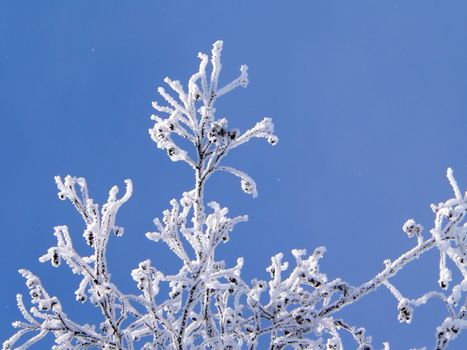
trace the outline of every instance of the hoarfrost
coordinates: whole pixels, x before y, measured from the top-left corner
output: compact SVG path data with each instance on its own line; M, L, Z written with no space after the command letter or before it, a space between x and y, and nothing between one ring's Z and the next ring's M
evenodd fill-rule
M75 292L76 301L93 303L102 312L102 323L93 325L75 323L66 315L58 298L49 295L37 276L25 269L18 271L25 279L33 307L28 310L21 294L17 295L17 306L24 320L13 323L16 333L3 343L3 349L26 349L51 332L55 338L54 350L99 348L108 350L161 349L257 349L261 341L270 342L270 349L343 349L342 332L350 333L359 350L373 349L372 339L363 328L349 324L338 315L341 310L382 286L387 287L397 302L397 316L400 322L409 323L416 317L414 310L434 298L441 299L446 307L447 316L435 333L435 349L442 350L467 327L467 274L466 270L467 226L465 219L467 208L467 195L462 195L451 169L446 172L454 197L431 207L436 217L429 236L423 238L421 225L410 219L402 227L409 237L418 237L415 246L395 259L387 259L383 270L363 284L354 286L339 278L330 279L321 271L319 263L325 252L325 247L318 247L308 256L306 250L295 249L291 252L295 261L290 265L281 253L274 255L268 269L270 281L254 280L249 283L242 279L243 258L239 257L235 266L228 266L215 255L218 245L229 241L230 235L237 224L247 220L247 215L229 217L227 208L216 202L210 202L207 210L203 199L205 184L214 172L227 172L238 177L243 191L255 197L257 193L256 183L247 173L223 164L230 151L254 138L264 138L274 146L278 141L271 118L265 118L244 132L230 127L226 118L216 118L215 100L236 88L248 86L248 68L242 64L238 78L218 89L223 43L218 41L213 44L211 59L211 74L207 73L208 55L199 53L199 69L189 80L186 90L178 80L164 79L174 95L161 88L157 90L166 104L152 103L158 115L153 115L154 126L148 131L157 147L166 151L170 159L187 163L194 171L194 188L182 194L181 198L170 200L170 208L164 211L161 219L154 219L156 230L145 234L149 240L166 244L181 261L181 269L175 275L166 275L154 267L149 259L140 262L130 274L140 294L128 294L113 283L107 262L107 244L113 236L121 236L125 230L116 224L118 210L132 195L132 182L126 179L126 192L118 198L118 187L112 187L106 202L100 207L90 196L85 178L69 176L55 178L60 200L70 200L87 226L82 235L93 253L83 257L75 249L67 226L56 226L54 232L57 242L39 260L57 267L64 261L75 274L81 275L81 281ZM440 255L439 286L415 299L406 298L390 281L406 265L432 249L437 249ZM161 283L169 287L168 296L161 295ZM453 275L447 264L449 260L459 273ZM181 137L193 145L192 149L179 142ZM453 276L462 276L460 281L454 281ZM381 345L389 350L389 342Z

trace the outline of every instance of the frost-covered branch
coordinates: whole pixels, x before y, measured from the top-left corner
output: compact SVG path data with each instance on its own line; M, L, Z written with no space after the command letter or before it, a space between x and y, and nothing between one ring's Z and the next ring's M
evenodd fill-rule
M271 277L267 280L255 279L249 283L242 279L243 258L239 257L235 266L229 266L216 255L218 246L229 241L230 235L237 224L247 221L247 216L228 217L229 210L213 200L205 207L204 190L208 179L216 172L227 172L239 178L242 190L254 197L258 194L256 183L246 172L224 164L229 152L255 138L264 138L274 146L278 141L271 119L265 118L244 132L230 127L226 118L217 118L215 104L218 99L238 87L246 87L248 83L247 66L241 66L239 76L231 82L220 87L222 41L213 44L211 59L201 52L199 69L189 80L186 88L178 81L168 78L164 80L172 91L157 89L165 104L153 103L153 108L162 115L153 115L154 125L149 131L158 148L165 150L171 160L186 162L194 171L194 187L183 193L180 199L172 199L160 219L154 219L155 231L146 233L148 240L165 243L180 260L180 269L175 275L167 275L155 268L149 258L140 262L131 273L139 294L126 294L113 283L107 262L107 245L112 234L120 237L124 230L115 224L118 210L132 195L132 182L126 179L126 193L117 199L118 187L111 188L107 202L101 208L91 199L85 179L68 176L56 179L60 199L70 199L86 225L83 236L91 250L90 255L81 255L75 249L67 226L56 226L54 233L58 242L40 258L41 262L50 261L55 268L63 261L82 279L75 293L78 302L90 302L102 312L102 322L97 325L79 325L65 314L58 298L49 296L38 277L26 270L20 270L30 291L32 307L28 310L19 294L17 298L18 307L24 319L13 324L17 331L11 338L3 343L3 349L26 349L51 332L55 337L55 350L98 348L110 350L197 349L262 349L268 344L269 349L343 349L342 333L350 333L359 350L373 350L372 339L364 328L352 325L342 318L340 311L382 286L386 286L397 301L398 320L409 324L414 316L414 310L433 299L440 299L446 307L446 318L436 330L435 349L442 350L467 327L467 274L466 270L467 248L467 194L463 195L450 168L447 175L454 197L432 207L435 217L433 228L424 236L422 226L410 218L403 226L403 231L414 240L414 247L392 260L384 260L384 269L364 283L354 286L339 278L329 280L319 266L326 249L318 246L310 255L304 250L292 249L293 264L289 264L282 253L275 254L267 271ZM405 266L432 249L439 250L439 285L417 298L408 298L390 280ZM168 295L160 295L164 283L169 289ZM389 343L383 343L384 350L389 350ZM462 276L457 282L453 276Z
M23 334L23 329L40 332L17 349L26 348L50 332L54 333L58 340L56 349L66 349L81 346L109 346L109 349L120 349L125 336L120 329L120 324L129 314L140 315L130 304L129 297L123 295L111 281L106 258L107 243L112 233L120 237L124 229L115 225L116 215L120 206L130 198L132 191L132 184L130 180L126 180L126 192L121 198L117 199L118 189L115 185L110 191L108 199L99 213L99 207L89 196L87 185L85 179L68 176L63 180L59 177L55 178L59 191L58 195L61 200L70 200L84 220L86 227L83 236L89 246L94 250L90 256L80 256L74 248L71 236L66 226L57 226L54 231L57 241L57 245L50 248L39 260L43 262L50 261L53 267L59 267L63 260L71 269L73 273L83 276L75 295L77 301L84 302L88 299L101 310L104 320L100 326L102 333L96 332L92 326L79 326L72 321L62 312L61 304L56 297L50 298L39 279L28 270L19 270L25 279L33 302L38 307L33 307L29 315L19 294L18 298L18 307L29 324L16 324L21 329L17 334ZM3 344L5 349L11 348L20 338L16 335ZM43 319L42 324L36 319Z

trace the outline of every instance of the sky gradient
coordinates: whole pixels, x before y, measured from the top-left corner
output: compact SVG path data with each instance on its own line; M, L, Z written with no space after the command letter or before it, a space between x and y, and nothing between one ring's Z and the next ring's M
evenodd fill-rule
M147 257L165 273L176 272L179 262L167 247L147 240L143 233L153 230L152 219L169 207L169 200L194 187L192 172L185 164L172 162L152 142L146 130L151 127L152 102L165 76L185 82L198 66L197 51L209 52L214 41L224 40L222 82L228 82L237 76L241 63L249 66L250 83L247 89L240 89L218 100L218 115L227 116L230 126L244 130L266 116L272 117L280 140L276 148L257 140L232 153L227 163L246 171L258 184L259 198L253 199L242 192L236 178L223 174L214 176L208 186L205 198L229 207L232 215L249 214L250 222L238 225L228 245L223 246L219 254L230 264L239 256L245 257L244 279L266 278L271 256L282 250L290 262L292 248L328 247L321 266L329 278L341 277L353 284L363 283L384 268L383 259L395 258L416 244L402 232L403 222L412 217L429 231L434 217L428 205L453 197L445 175L450 165L462 190L467 188L467 3L463 1L235 1L231 0L169 1L44 1L0 0L0 153L2 198L0 208L1 235L0 342L14 333L9 324L20 317L15 304L15 293L28 294L22 279L16 271L24 266L40 276L51 294L59 296L69 314L83 322L97 310L79 306L72 297L79 281L64 265L59 270L36 260L54 243L53 226L68 224L76 245L86 251L81 237L83 225L70 203L58 201L53 176L70 174L87 178L92 196L101 204L113 184L123 187L124 178L134 180L134 197L121 208L117 225L125 227L125 235L110 242L109 259L115 281L134 293L135 289L129 272ZM444 307L435 301L417 309L411 326L397 322L397 303L383 287L342 313L351 324L366 327L378 350L388 340L394 350L433 345L435 328L445 317ZM393 281L406 296L413 297L436 288L438 255L434 251L408 267ZM448 349L464 350L467 338L464 333Z

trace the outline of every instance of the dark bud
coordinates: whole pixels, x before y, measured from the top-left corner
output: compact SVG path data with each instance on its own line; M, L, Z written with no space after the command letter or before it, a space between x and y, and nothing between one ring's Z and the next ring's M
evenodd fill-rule
M235 140L236 139L238 135L238 130L236 129L232 129L234 130L230 130L228 133L228 135L231 140Z
M57 250L55 248L52 252L51 257L51 263L54 267L58 267L60 264L60 257Z
M304 320L303 320L302 316L299 315L295 317L295 321L299 324L302 324Z
M398 319L400 322L409 323L411 322L412 318L413 314L412 316L413 311L411 307L409 306L410 305L404 304L400 306L399 307L399 312Z
M114 231L115 236L120 237L123 235L124 230L122 228L118 227L119 228L115 227L114 228L113 233Z
M95 246L94 245L94 236L92 232L87 230L86 230L83 235L85 239L87 244L91 247Z

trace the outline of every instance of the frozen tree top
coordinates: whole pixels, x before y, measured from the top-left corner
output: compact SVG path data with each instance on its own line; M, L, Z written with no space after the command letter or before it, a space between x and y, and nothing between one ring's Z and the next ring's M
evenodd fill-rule
M165 103L152 102L158 115L153 115L154 125L148 132L158 147L166 151L171 160L186 162L194 171L194 185L177 199L171 199L169 208L154 220L155 231L146 233L148 240L165 243L181 261L181 269L172 276L158 270L148 258L136 264L131 273L137 292L123 290L113 282L107 261L107 244L113 236L119 237L125 232L117 223L118 210L132 196L132 182L127 179L125 193L119 196L118 186L111 187L106 203L99 205L91 198L85 178L69 176L55 178L61 200L69 200L83 219L85 227L82 235L91 250L91 255L82 255L74 248L72 236L67 226L57 226L53 232L58 242L39 259L57 268L63 262L82 279L75 292L77 303L89 302L101 311L102 319L99 324L79 324L68 317L58 297L49 294L38 277L28 270L20 270L29 291L32 307L27 307L20 293L16 301L24 320L15 322L16 333L3 343L3 349L26 349L51 333L55 338L54 350L103 349L107 350L198 349L285 349L336 350L343 349L342 333L347 332L352 336L359 350L373 349L372 340L363 327L351 325L339 315L341 310L382 286L388 289L397 300L399 322L411 323L415 309L434 298L442 300L446 308L446 316L435 332L434 349L442 350L466 328L467 252L467 194L461 192L450 168L446 174L453 191L453 198L433 206L434 223L428 233L412 218L401 228L414 242L414 247L393 260L384 260L385 267L375 276L360 285L354 286L339 278L330 280L319 267L326 250L320 246L309 254L303 249L293 249L293 263L286 261L282 253L274 255L268 268L269 280L244 281L242 277L243 258L239 257L234 266L229 266L216 255L217 246L227 242L236 225L247 220L247 216L228 217L229 210L216 202L204 203L203 194L208 178L215 172L227 172L238 177L243 191L255 197L257 193L256 182L244 172L224 163L230 151L254 138L263 138L273 145L278 142L271 119L266 117L244 132L229 126L227 119L216 117L216 100L237 87L246 87L248 83L247 66L240 66L240 75L226 86L218 86L221 63L222 41L213 43L211 56L199 53L200 67L184 87L179 81L168 78L164 80L172 91L157 89ZM406 298L391 280L401 269L431 249L436 249L440 256L438 286L415 299ZM161 284L168 285L168 295L161 295ZM389 342L377 347L389 350Z

